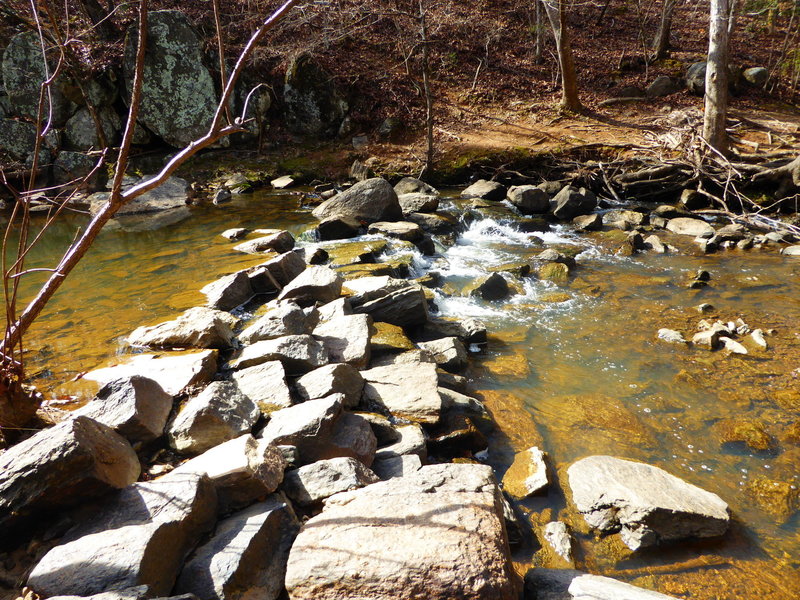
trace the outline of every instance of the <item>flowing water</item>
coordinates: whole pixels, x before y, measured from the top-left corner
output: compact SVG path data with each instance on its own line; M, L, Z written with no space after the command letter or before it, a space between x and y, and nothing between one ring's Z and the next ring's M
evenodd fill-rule
M534 527L563 517L577 530L579 567L683 597L705 599L787 599L800 597L800 476L800 259L783 258L773 249L699 256L691 243L672 237L681 254L620 256L614 252L625 236L620 231L576 235L569 227L557 227L546 233L520 233L502 211L477 214L455 243L433 258L412 257L416 274L437 270L444 279L442 289L457 295L468 282L494 268L529 260L547 246L576 256L578 267L563 286L524 277L514 298L494 303L436 292L435 304L442 315L479 317L491 331L488 347L476 350L469 373L472 390L487 404L500 428L492 435L488 459L501 477L516 452L535 445L545 449L563 481L563 470L576 459L591 454L609 454L649 462L719 495L730 504L735 524L723 539L632 554L613 536L594 540L555 485L546 496L527 500L522 507ZM281 227L298 236L314 221L295 195L259 193L220 207L194 207L192 219L151 231L106 230L29 334L29 368L50 399L84 397L94 391L88 382L70 380L83 371L117 362L129 351L121 340L136 326L160 322L204 301L198 288L224 274L261 262L261 258L238 253L218 233L229 227ZM668 326L691 338L701 318L743 322L769 332L767 351L750 345L750 355L734 355L657 341L656 330ZM47 259L72 239L82 222L74 219L55 226L29 263L30 268L47 266ZM757 451L743 445L723 444L724 426L732 420L744 431L756 431L767 448ZM515 553L520 571L533 564L565 566L543 549L527 546ZM699 268L712 273L708 287L691 290L687 285ZM703 316L695 308L703 302L715 307ZM32 294L33 275L22 295ZM457 210L457 201L444 204Z

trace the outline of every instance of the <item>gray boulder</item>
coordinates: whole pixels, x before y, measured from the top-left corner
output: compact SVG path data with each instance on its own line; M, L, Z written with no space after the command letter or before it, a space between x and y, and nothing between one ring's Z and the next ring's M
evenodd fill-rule
M427 439L424 431L421 426L415 423L404 425L400 425L393 430L399 439L387 445L382 446L375 454L375 461L385 460L405 456L415 456L419 458L422 463L427 462Z
M420 342L418 345L421 349L426 350L432 354L438 366L448 371L455 372L463 370L468 365L468 358L466 349L458 337L447 337L436 340L427 342Z
M85 178L94 170L98 163L98 159L80 152L64 151L60 151L53 163L53 179L56 184L64 184ZM90 189L96 189L105 183L104 177L105 173L100 169L95 171L93 175L88 178L88 184Z
M287 108L286 116L289 127L297 133L312 136L332 136L337 133L346 115L348 108L347 103L333 83L333 77L308 54L301 54L292 61L286 72L284 86L284 99Z
M45 69L39 37L35 31L31 31L17 34L11 38L3 53L2 72L4 87L7 94L12 114L36 120L38 112L38 104L41 84L53 73L58 59L57 46L50 46L47 58L49 69ZM62 73L50 88L50 96L53 104L45 109L52 109L53 127L63 127L75 106L66 97L65 90L70 82Z
M595 195L589 190L568 185L563 188L552 200L553 214L556 218L563 220L570 220L579 215L592 213L597 207L597 200Z
M10 157L19 161L23 161L35 150L36 133L36 129L34 125L24 122L11 119L0 119L0 151L6 152Z
M394 187L394 189L398 196L408 194L414 194L416 193L435 196L439 196L439 191L432 186L418 179L411 177L402 177Z
M279 360L289 374L298 374L305 373L328 363L327 353L322 344L310 335L291 335L269 340L262 340L244 348L237 359L231 362L232 369L240 369L257 365L265 362Z
M769 71L763 67L753 67L744 70L743 75L744 79L750 84L756 87L763 87L766 83L769 77Z
M536 186L530 185L510 187L507 193L508 200L522 213L527 215L536 214L545 214L549 212L550 208L550 197L546 192Z
M382 480L409 476L420 469L422 465L420 458L415 455L404 455L385 458L379 460L375 460L371 468L376 475Z
M677 600L676 598L606 577L588 574L572 570L533 568L525 576L525 598L530 596L539 600Z
M467 289L469 295L478 296L485 300L492 301L505 299L510 293L508 282L505 277L499 273L492 273L491 275L480 278L472 283Z
M705 84L707 63L704 61L691 64L686 73L685 79L688 90L693 94L699 96L703 96L705 92Z
M250 431L260 415L260 410L252 400L241 393L235 383L218 381L210 384L199 394L189 399L182 408L169 428L168 437L170 446L182 454L196 455L224 442L235 438Z
M300 528L300 524L290 504L278 493L265 500L229 517L218 524L213 537L197 549L181 571L174 591L181 594L190 593L205 600L243 600L253 598L264 600L277 600L284 591L284 579L289 550Z
M303 308L318 303L324 304L332 301L340 296L343 280L342 276L326 266L312 266L307 268L289 283L278 296L278 301L292 300Z
M163 434L172 405L173 398L155 381L139 375L108 382L100 389L94 399L73 414L84 415L113 429L132 443L145 443L154 440Z
M149 600L151 597L148 586L138 586L105 592L86 597L78 596L51 596L49 600Z
M587 215L579 215L573 219L573 224L578 231L597 231L602 229L604 219L600 214L594 213Z
M347 363L357 368L364 368L369 364L371 348L370 341L371 317L363 314L357 314L332 318L322 322L315 327L312 335L323 344L331 362Z
M707 238L713 236L715 230L711 225L702 219L681 217L671 219L667 222L666 229L676 234Z
M356 459L348 457L341 457L318 461L295 470L287 472L283 486L284 491L293 501L301 506L311 506L337 493L354 490L379 481L378 477L367 467Z
M280 255L246 271L250 280L253 291L258 294L273 293L286 286L306 269L305 261L299 253L292 251Z
M205 307L194 307L186 311L175 320L164 322L157 325L139 327L130 334L126 342L133 346L141 346L159 348L177 347L182 348L230 348L234 336L232 328L239 321L229 313Z
M30 574L27 585L45 597L61 594L87 596L109 590L148 585L152 596L168 596L183 562L197 543L214 525L216 514L216 495L213 484L207 477L190 474L166 475L152 482L132 484L98 506L87 520L68 532L58 545L45 554Z
M207 304L212 308L225 311L229 311L245 303L253 297L254 292L250 279L246 273L242 271L224 276L217 280L206 285L199 291L207 297Z
M294 238L288 231L282 230L273 230L269 232L262 230L258 233L266 234L258 238L244 242L234 247L234 250L250 254L261 254L269 252L283 253L288 252L294 248L295 242Z
M422 193L407 193L398 195L398 200L404 216L413 213L431 213L437 211L439 204L439 199L438 195Z
M82 107L67 121L64 133L66 143L74 149L83 151L90 150L101 150L105 147L101 142L97 130L96 124L87 107ZM118 114L108 106L98 107L97 113L105 139L106 145L111 146L116 145L122 123Z
M665 542L692 537L715 537L724 534L729 524L728 506L717 495L690 484L654 466L607 456L591 456L575 462L567 471L573 501L589 526L604 532L620 531L622 540L632 550Z
M648 85L646 92L646 96L649 98L655 98L670 95L682 90L684 86L683 80L665 75L661 75Z
M325 241L351 238L359 235L361 224L359 220L348 216L334 216L323 219L316 228L317 235L319 240Z
M182 147L206 133L211 123L218 100L211 74L204 64L203 42L186 15L178 10L151 11L148 17L148 41L144 67L142 97L138 118L140 122L166 142L176 147ZM138 25L129 27L125 42L123 66L125 84L128 90L132 89L138 36Z
M292 302L282 303L259 318L239 334L239 339L246 344L250 344L260 341L291 335L300 335L306 333L306 316L302 309Z
M267 415L277 410L291 406L293 403L290 390L285 380L285 370L281 362L277 360L272 360L233 372L231 377L238 387L240 392L252 400L259 408L263 414Z
M573 551L572 546L572 540L566 524L560 521L553 521L546 524L543 529L543 536L555 553L565 560L571 563L573 559L572 555Z
M441 398L438 392L438 381L435 364L431 363L416 362L405 365L394 365L369 369L361 372L365 381L364 396L367 401L373 402L387 410L393 415L413 422L433 424L439 421L442 404Z
M424 234L420 226L415 223L404 221L398 221L394 222L376 222L370 225L368 229L368 234L376 234L384 236L412 242L417 242L421 240Z
M5 529L30 516L77 504L116 489L122 488L136 481L140 472L140 465L135 453L128 442L109 427L84 416L78 416L38 433L0 454L0 528Z
M218 504L218 512L223 515L246 507L256 500L274 492L283 480L286 463L282 453L274 446L263 440L256 440L251 434L246 434L216 446L182 464L173 471L174 475L191 473L208 476L217 490Z
M460 195L463 198L476 198L489 201L501 201L505 199L507 194L507 188L498 182L485 180L481 179L463 190Z
M200 352L186 353L170 355L141 354L135 355L126 363L119 365L95 370L83 375L85 379L99 382L105 384L113 380L137 375L141 375L154 380L163 388L166 393L175 396L191 387L199 386L210 381L217 368L217 350L205 350Z
M344 363L337 363L324 366L314 370L299 378L295 383L295 388L298 394L305 400L325 397L334 394L342 394L344 398L344 408L355 408L360 401L364 384L363 378L359 372L354 366Z
M299 534L290 552L285 586L293 600L322 600L348 598L394 599L405 598L484 600L512 600L518 597L515 575L512 568L497 487L488 466L447 464L424 467L408 476L372 484L357 490L341 493L328 499L321 514L310 519Z
M377 447L377 439L368 420L359 415L351 413L343 413L336 422L331 439L331 449L330 456L352 457L367 466L371 465L374 459Z
M309 401L272 413L270 420L258 437L275 445L287 445L297 447L301 460L304 464L331 457L330 440L333 434L336 422L341 414L343 398L339 393L324 398Z
M350 188L325 201L313 210L312 214L320 221L332 217L349 217L369 223L379 221L395 221L403 218L403 213L396 194L391 185L383 178L371 178L355 184Z
M385 285L379 282L379 286L351 298L351 305L355 313L370 315L377 322L385 322L402 327L423 324L428 321L428 307L424 292L421 286L401 280L385 278ZM348 286L351 290L356 284L348 281Z

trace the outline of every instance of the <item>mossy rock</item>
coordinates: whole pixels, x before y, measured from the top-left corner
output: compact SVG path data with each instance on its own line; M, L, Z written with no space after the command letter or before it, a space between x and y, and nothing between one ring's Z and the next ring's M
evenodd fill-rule
M554 263L547 263L539 267L538 273L539 279L551 281L558 283L564 283L568 281L570 272L569 267L562 263Z
M372 352L378 352L397 353L416 349L415 345L406 335L403 329L398 326L383 322L374 322L370 340Z
M781 436L782 441L785 443L800 446L800 421L795 421L786 427Z
M531 271L531 266L526 262L514 262L504 264L494 267L489 268L489 272L507 273L515 277L520 278L530 275Z
M786 389L774 392L773 397L779 407L787 411L800 412L800 391L793 389Z
M774 438L769 433L763 423L756 420L736 418L738 419L725 419L715 424L714 429L722 446L744 446L756 452L763 453L773 453L777 450Z
M326 247L329 257L331 266L338 266L355 265L365 263L373 263L377 260L377 256L383 252L387 247L387 242L384 240L373 240L375 241L357 242L346 242Z
M546 292L539 298L541 302L546 303L560 303L568 301L572 299L571 295L565 292Z
M381 263L358 264L335 267L335 270L341 274L346 279L354 279L362 277L377 276L382 276L386 275L397 278L405 278L408 274L408 265L398 262L387 262Z
M308 54L302 54L293 60L287 69L284 85L284 99L287 108L286 113L287 123L291 129L300 134L312 136L332 136L336 134L348 111L348 103L333 83L333 77Z
M785 481L774 480L764 477L755 477L746 483L746 492L762 510L776 517L783 522L791 518L800 506L800 492L795 484Z

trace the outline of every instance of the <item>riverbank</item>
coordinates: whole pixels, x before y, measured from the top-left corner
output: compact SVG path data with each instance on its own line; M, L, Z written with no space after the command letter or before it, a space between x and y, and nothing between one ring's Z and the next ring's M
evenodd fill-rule
M607 220L599 232L572 233L572 226L558 225L550 231L524 231L537 221L491 199L442 199L442 209L468 218L448 221L453 238L444 235L435 255L428 258L400 242L382 242L387 249L376 256L375 235L356 240L368 250L335 254L332 250L342 242L328 242L322 247L348 270L411 269L411 276L437 272L445 277L428 297L443 315L476 317L490 324L487 347L471 356L464 392L482 401L498 426L484 431L490 451L485 458L498 476L507 470L517 455L533 445L545 450L559 477L545 495L513 503L525 515L514 555L519 571L526 572L531 563L565 567L544 539L525 528L526 520L538 527L563 517L574 532L575 556L581 568L625 578L679 596L689 589L694 597L747 587L744 599L755 587L755 572L766 573L757 597L790 598L793 564L780 565L780 554L792 552L791 516L787 522L758 503L759 469L778 482L785 476L790 500L792 448L791 362L798 352L792 336L793 303L777 306L775 298L793 297L785 273L794 263L776 253L784 244L761 240L761 250L725 249L723 239L718 253L704 254L695 238L661 229L653 230L672 251L662 255L638 245L622 223L641 218L637 228L654 229L643 221L664 214L602 210ZM631 553L613 536L596 540L582 532L583 519L561 495L568 490L564 469L581 457L603 452L652 463L720 495L733 508L734 526L718 543L672 547L667 554ZM776 330L766 351L751 346L748 356L662 342L655 335L664 326L692 336L701 319L726 321L740 318L762 331ZM749 438L725 440L719 432L728 415L741 418L744 413L780 445L765 450L746 446ZM486 274L500 266L512 295L503 301L462 296L464 285ZM284 218L297 218L296 235L307 254L313 247L299 233L309 225L308 209L286 201L294 196L276 196L275 205ZM535 259L547 248L555 253L553 265L568 265L565 279L562 267L549 267L557 281L541 278L544 259ZM178 267L186 253L173 249L157 252ZM755 385L749 365L771 364ZM751 533L755 533L772 559L760 558ZM705 286L693 285L701 268L712 276ZM264 222L263 204L252 218L260 227L278 224ZM431 460L437 460L429 427L424 426ZM533 265L540 277L523 276L520 263ZM707 315L695 311L699 303L715 306ZM752 477L731 476L742 467L755 473ZM707 440L708 422L714 423L715 441ZM249 255L227 250L226 260ZM229 249L237 243L220 238L217 243ZM371 339L370 348L380 343L385 354L388 342ZM627 324L629 314L637 315L638 327ZM469 445L481 440L468 430ZM388 348L403 340L394 335ZM689 559L701 549L703 559ZM628 248L627 257L616 252Z

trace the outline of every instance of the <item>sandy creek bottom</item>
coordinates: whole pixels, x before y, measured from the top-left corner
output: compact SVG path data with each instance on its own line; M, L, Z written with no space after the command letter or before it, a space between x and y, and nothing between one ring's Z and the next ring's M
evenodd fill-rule
M455 290L493 266L528 260L547 246L576 253L579 267L563 286L527 278L519 295L497 304L456 297L436 299L443 315L472 315L484 321L491 333L488 348L474 354L468 374L474 394L485 401L499 427L490 439L489 460L500 478L516 452L536 445L547 451L556 473L588 454L610 454L649 462L721 496L731 507L735 523L723 539L632 554L613 536L597 539L583 529L558 486L520 506L534 527L558 517L573 525L578 539L578 567L678 596L695 599L794 599L800 597L800 433L800 260L780 256L776 250L728 251L700 257L690 239L661 236L683 250L680 254L623 257L613 254L625 234L611 231L577 235L565 226L544 234L522 234L500 217L483 216L436 258L411 257L419 275L431 269L444 275L446 289ZM205 301L198 288L222 275L260 262L259 257L237 253L219 233L229 227L280 227L300 236L314 220L295 195L258 193L219 207L193 208L192 218L151 231L131 224L106 230L27 337L29 372L54 406L68 399L90 397L96 389L90 382L69 381L83 371L118 362L129 351L121 340L137 325L158 323ZM691 338L701 317L743 321L755 328L774 331L767 348L742 356L658 342L655 332L662 327L675 328ZM759 425L772 439L771 451L761 452L721 443L719 421L734 418ZM52 228L27 265L43 268L73 237L84 221L76 218ZM521 573L531 565L566 566L534 541L514 553ZM701 267L711 273L710 285L690 290L686 284ZM37 274L24 283L22 297L31 297ZM699 315L695 308L700 302L714 305L711 315Z

